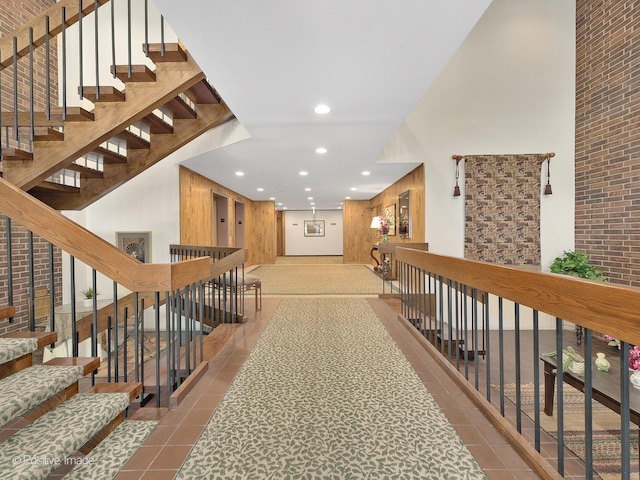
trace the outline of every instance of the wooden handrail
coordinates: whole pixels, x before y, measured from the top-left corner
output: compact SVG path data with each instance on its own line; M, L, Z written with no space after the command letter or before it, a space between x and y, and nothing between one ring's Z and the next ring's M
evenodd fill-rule
M52 38L59 34L62 29L62 7L66 7L66 27L72 25L78 21L78 0L59 0L55 5L47 9L37 16L14 31L0 38L0 64L5 68L13 63L13 38L17 37L17 51L18 59L28 54L29 50L29 28L33 28L33 42L36 47L44 44L46 40L45 17L49 15L49 33ZM82 0L82 7L83 15L86 15L94 11L95 0ZM99 7L110 0L98 0Z
M397 260L466 285L504 298L599 332L608 334L632 344L640 345L640 289L637 288L587 280L564 275L532 271L526 269L438 255L421 251L404 248L397 248L396 253Z
M247 252L243 249L214 264L210 257L198 258L172 264L144 264L132 258L115 246L89 231L0 177L0 213L8 216L36 234L130 290L141 292L160 292L171 291L189 284L221 275L245 259Z

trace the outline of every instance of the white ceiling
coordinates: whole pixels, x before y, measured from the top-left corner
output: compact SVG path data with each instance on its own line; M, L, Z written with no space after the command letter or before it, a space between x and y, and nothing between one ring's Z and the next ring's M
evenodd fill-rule
M384 147L492 1L490 0L183 0L155 0L156 5L249 134L250 139L183 161L185 166L253 200L275 199L278 210L339 209L344 199L368 200L412 170L425 159L415 158L416 164L380 163L376 161ZM333 110L323 117L313 113L317 103L327 103ZM314 152L320 145L329 151L322 155ZM246 173L242 178L234 174L239 170ZM305 178L298 174L303 170L309 172Z

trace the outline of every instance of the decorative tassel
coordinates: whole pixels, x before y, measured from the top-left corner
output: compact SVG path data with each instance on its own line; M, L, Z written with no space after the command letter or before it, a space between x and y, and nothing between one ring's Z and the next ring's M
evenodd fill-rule
M547 195L551 195L552 193L552 188L550 184L550 159L556 155L553 153L548 153L547 156L547 183L545 187L544 194Z
M454 187L454 191L453 196L456 197L460 196L461 194L458 179L459 181L459 163L462 158L462 157L458 155L455 155L451 157L456 161L456 168L455 175L456 183Z

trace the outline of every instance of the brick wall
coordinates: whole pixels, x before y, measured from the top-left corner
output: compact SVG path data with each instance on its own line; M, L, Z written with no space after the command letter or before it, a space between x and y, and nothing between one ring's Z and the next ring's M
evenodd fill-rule
M11 263L13 270L13 304L16 308L15 324L4 322L0 325L0 332L10 330L27 328L29 319L29 300L30 295L29 282L28 231L14 221L12 225L12 254ZM10 34L15 29L54 4L55 0L2 0L0 8L0 37ZM34 277L36 290L48 289L50 275L48 242L35 236L34 241ZM6 218L0 216L0 306L8 306L8 275ZM40 47L34 56L34 105L36 110L44 111L46 95L44 87L46 67L44 59L44 50ZM28 59L23 59L18 64L19 96L19 109L26 111L29 103L28 95L29 91ZM9 87L13 82L13 66L3 70L1 79L2 93L2 111L13 110L13 92ZM56 247L54 254L55 301L57 305L61 303L62 284L61 253ZM50 99L54 107L58 102L56 75L57 69L57 53L52 48L50 68L52 74ZM2 128L2 147L6 146L5 141L5 130Z
M576 174L575 178L576 198L575 242L577 251L585 251L614 283L640 286L640 151L640 6L638 1L606 0L577 0L576 31Z
M16 29L56 3L55 0L2 0L0 8L0 38L9 35ZM41 46L34 51L34 73L33 77L34 87L34 107L36 111L45 111L46 99L46 77L47 67L45 53L45 47ZM17 69L19 110L28 111L30 91L29 59L27 55L18 61ZM0 77L2 89L1 99L3 111L13 111L14 97L13 87L14 69L13 65L2 70ZM50 79L49 101L52 107L58 106L58 96L57 73L58 69L57 54L57 41L52 39L50 51L49 71ZM6 130L2 128L2 147L9 146L13 147L17 144L13 139L6 145ZM25 144L21 143L21 148L28 149ZM11 129L9 137L13 138L13 130Z

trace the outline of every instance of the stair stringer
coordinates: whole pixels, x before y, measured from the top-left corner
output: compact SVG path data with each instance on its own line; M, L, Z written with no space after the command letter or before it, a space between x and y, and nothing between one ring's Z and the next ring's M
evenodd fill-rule
M97 103L94 110L95 118L94 122L65 122L65 138L63 142L44 141L34 142L32 161L15 161L5 162L3 175L6 180L20 188L27 191L34 187L78 158L90 152L104 142L124 130L130 125L142 119L156 109L206 77L187 51L187 62L165 62L156 64L156 82L129 82L126 86L126 101L122 103Z

